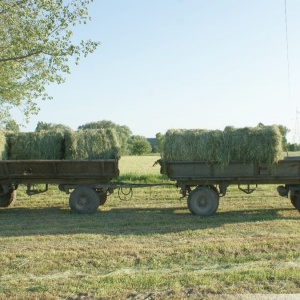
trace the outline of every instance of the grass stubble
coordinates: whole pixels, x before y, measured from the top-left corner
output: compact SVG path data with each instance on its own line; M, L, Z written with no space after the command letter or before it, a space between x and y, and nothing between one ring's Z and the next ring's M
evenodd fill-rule
M68 206L68 196L61 192L54 186L45 194L28 197L25 193L25 187L20 187L17 200L12 207L0 210L0 299L185 299L216 299L221 296L237 298L243 296L285 294L300 294L300 255L299 212L293 208L288 198L278 197L275 185L260 186L252 195L245 195L234 186L229 187L228 195L221 199L218 212L212 217L204 218L193 216L188 211L185 199L180 200L178 190L173 187L155 187L134 189L132 200L120 201L116 192L110 196L108 202L93 215L79 215L71 212ZM141 174L142 170L125 168L129 174ZM121 174L124 166L120 163Z

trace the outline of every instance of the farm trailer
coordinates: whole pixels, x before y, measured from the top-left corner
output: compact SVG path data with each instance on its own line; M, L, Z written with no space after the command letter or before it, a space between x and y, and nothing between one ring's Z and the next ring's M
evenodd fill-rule
M300 211L300 157L287 157L270 167L266 164L258 163L231 162L226 167L218 163L214 163L191 161L167 161L161 160L157 161L161 166L161 174L166 174L170 180L176 181L176 186L180 188L183 197L187 196L187 204L190 211L193 215L208 216L213 214L218 210L220 196L225 196L229 185L237 184L240 190L248 194L252 193L256 188L258 184L280 184L277 188L279 195L283 197L289 197L293 206Z
M119 199L129 199L132 195L132 188L149 187L153 186L174 185L169 183L136 184L119 182L113 182L119 175L119 168L118 166L119 158L114 159L90 160L8 160L0 161L0 207L8 207L16 197L16 191L19 185L23 184L27 186L26 194L33 195L46 192L49 184L58 185L59 190L69 194L69 205L72 210L79 213L88 213L95 212L100 205L104 205L108 197L115 189L119 189ZM35 187L40 184L45 184L45 188L41 190ZM125 187L126 191L122 191Z
M60 191L70 194L69 201L70 208L74 211L81 213L95 212L99 206L105 203L108 195L118 188L146 187L152 186L171 185L167 183L157 184L132 184L115 182L111 181L119 176L118 159L96 160L15 160L0 161L0 207L8 207L15 197L17 188L21 184L26 184L28 196L48 191L48 184L57 184ZM180 188L183 196L188 196L187 205L192 214L203 216L213 215L218 209L220 196L225 196L229 185L236 184L244 192L250 194L255 190L251 185L266 184L282 184L276 189L282 197L290 197L292 205L300 211L300 157L297 158L286 158L280 161L270 169L266 164L253 164L238 162L231 162L227 167L216 163L198 162L187 161L183 162L175 162L159 160L162 174L166 174L171 181L176 181L176 186ZM34 189L36 184L45 184L45 188L41 190Z
M27 194L32 195L48 191L48 184L57 184L59 189L69 194L72 189L69 199L69 205L72 210L80 213L89 212L93 212L97 210L99 205L103 205L106 201L108 195L118 186L110 181L119 176L118 159L107 159L105 160L26 160L12 160L0 161L0 207L8 207L15 197L18 185L23 184L27 185ZM34 189L36 184L45 184L45 188L41 190Z

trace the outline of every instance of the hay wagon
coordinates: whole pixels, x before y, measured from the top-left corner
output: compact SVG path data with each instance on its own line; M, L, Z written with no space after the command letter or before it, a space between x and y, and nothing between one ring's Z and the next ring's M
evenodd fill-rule
M158 161L161 166L161 173L167 175L169 179L176 182L176 184L181 190L183 197L188 196L187 202L188 207L192 214L203 216L208 216L213 214L218 210L220 196L225 196L229 185L237 184L240 190L248 194L252 193L256 188L258 184L280 184L277 188L279 195L283 197L289 197L293 206L300 211L300 157L287 157L271 167L268 164L259 163L230 162L226 167L218 163L210 163L198 161L166 161L162 160Z
M70 195L69 200L70 209L80 213L97 211L99 205L104 205L108 195L113 192L116 185L111 182L112 179L118 177L119 173L118 164L118 159L103 159L101 160L12 160L0 161L0 207L8 207L15 197L18 185L23 184L27 185L27 194L32 195L48 191L48 184L57 184L60 190ZM37 184L45 184L45 188L40 190L35 188Z

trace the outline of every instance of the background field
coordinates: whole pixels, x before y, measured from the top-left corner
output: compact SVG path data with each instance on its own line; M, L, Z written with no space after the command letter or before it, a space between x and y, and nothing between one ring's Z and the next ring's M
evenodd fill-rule
M257 191L250 195L246 195L233 186L229 188L228 195L221 199L219 209L215 216L204 218L192 216L187 209L185 199L180 200L178 190L173 187L158 187L135 189L131 200L120 201L116 192L110 196L108 202L93 215L80 215L70 212L67 196L52 185L46 194L29 197L25 194L25 187L19 187L17 201L9 209L0 209L0 299L202 299L220 299L220 294L232 295L245 294L293 294L300 293L300 257L299 212L293 208L288 199L279 197L275 185L259 186ZM161 180L158 166L152 168L153 163L160 157L150 156L148 157L123 157L120 162L120 170L122 174L150 174Z

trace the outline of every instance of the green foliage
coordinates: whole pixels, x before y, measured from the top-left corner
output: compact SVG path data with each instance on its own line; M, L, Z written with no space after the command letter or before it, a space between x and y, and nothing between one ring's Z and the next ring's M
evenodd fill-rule
M44 130L53 130L68 131L72 131L72 129L70 127L63 124L56 124L43 122L39 121L37 124L35 131L38 132Z
M36 99L51 99L45 90L46 85L50 83L61 83L65 82L64 74L70 73L69 61L72 57L77 64L81 55L86 56L94 51L99 43L90 40L82 41L78 44L72 43L72 27L81 24L85 24L89 18L87 6L94 0L49 1L31 0L14 1L8 0L0 0L0 7L0 122L5 122L11 118L10 110L15 107L21 108L27 121L32 114L36 114L38 110Z
M161 134L162 133L157 133L156 136L158 151L160 153L162 153L163 149L163 144L165 139L165 135Z
M286 150L291 151L300 151L300 145L295 143L288 143L286 149Z
M17 124L15 120L8 120L5 125L5 130L13 132L20 132L20 128L19 124Z
M116 181L119 182L126 182L140 184L146 184L161 183L170 182L168 178L166 178L166 176L159 174L140 174L132 172L130 173L123 173L118 177Z
M100 121L87 123L78 127L79 130L90 129L113 129L115 130L118 137L119 142L120 146L120 155L124 155L128 153L128 140L132 133L128 126L123 125L123 126L116 124L111 121L104 120Z
M130 154L135 155L141 155L150 153L152 149L151 146L151 145L148 140L144 137L136 135L137 136L131 136L129 140L128 141L128 145L130 152Z

